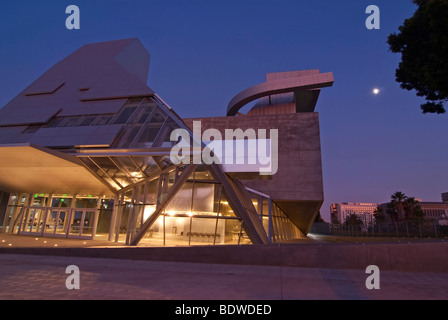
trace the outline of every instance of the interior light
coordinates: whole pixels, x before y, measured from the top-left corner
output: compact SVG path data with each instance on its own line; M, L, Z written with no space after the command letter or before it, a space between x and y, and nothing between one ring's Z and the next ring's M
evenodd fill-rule
M146 205L144 209L143 217L145 221L154 213L156 209L156 205Z
M187 215L190 217L194 216L193 215L193 213L191 212L187 212Z
M131 172L131 175L134 177L141 178L142 176L140 172Z

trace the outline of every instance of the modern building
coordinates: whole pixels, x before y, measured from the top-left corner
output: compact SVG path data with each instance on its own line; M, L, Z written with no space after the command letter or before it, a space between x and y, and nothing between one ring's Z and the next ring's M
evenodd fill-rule
M373 216L378 206L378 203L368 203L346 202L341 203L335 203L331 204L330 208L331 214L331 220L333 224L344 224L348 216L352 214L356 214L363 222L364 225L367 226L374 224L374 218Z
M0 110L0 232L26 235L83 239L106 239L131 245L146 244L150 245L259 244L279 243L306 236L323 202L323 187L318 114L314 111L321 88L333 85L333 75L315 70L268 74L265 82L243 91L232 99L224 117L193 119L183 119L147 85L150 55L137 38L85 45L52 67ZM227 129L244 133L231 138L231 144L242 142L244 154L234 163L197 161L197 156L206 153L216 156L217 150L203 139L212 128L225 135ZM191 140L194 147L190 153L173 156L173 149L181 144L182 140ZM252 161L251 142L256 142L257 152L263 151L268 154L269 163ZM241 108L257 99L257 104L246 114L239 113ZM186 136L173 136L173 132L186 132ZM250 135L253 131L257 134L253 140Z

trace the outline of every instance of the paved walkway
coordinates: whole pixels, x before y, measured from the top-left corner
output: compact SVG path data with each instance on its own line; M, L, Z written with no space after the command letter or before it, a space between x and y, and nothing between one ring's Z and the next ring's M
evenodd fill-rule
M111 259L0 254L0 300L17 299L37 300L54 299L98 299L111 300L115 299L188 300L258 300L335 299L405 299L412 300L435 299L448 299L448 273L414 273L382 271L380 275L380 290L368 290L365 286L367 275L364 270L331 270L327 269L209 264L143 261ZM68 276L65 272L68 265L77 265L80 271L80 290L67 290L65 283Z
M140 260L57 256L20 255L13 251L0 254L0 300L21 299L31 300L60 299L72 300L87 299L113 300L117 299L134 300L296 300L360 299L367 300L385 299L422 300L427 299L448 300L448 273L410 272L401 272L380 270L380 290L368 290L365 285L367 275L364 270L327 269L271 266L216 264L148 261ZM74 247L83 248L121 246L110 242L94 240L86 241L65 239L32 237L0 234L0 248L34 247L35 248ZM65 285L68 274L64 273L68 265L77 265L80 270L80 290L68 290ZM324 239L307 239L307 243L328 242Z

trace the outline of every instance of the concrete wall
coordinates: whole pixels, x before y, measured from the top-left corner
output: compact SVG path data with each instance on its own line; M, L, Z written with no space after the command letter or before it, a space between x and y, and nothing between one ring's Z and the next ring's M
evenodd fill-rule
M434 242L432 243L400 243L362 244L311 244L272 246L222 246L150 248L146 247L108 248L20 248L0 247L0 253L88 257L181 262L277 266L292 267L338 269L353 269L364 270L370 265L377 265L381 270L419 272L448 272L448 242Z
M226 129L266 129L269 134L269 129L278 129L279 145L278 171L269 181L259 180L241 180L246 186L270 195L275 202L305 234L309 231L316 215L324 200L320 141L319 118L317 113L291 113L287 114L251 115L229 117L219 117L192 119L184 119L185 124L192 129L193 121L201 121L201 131L211 128L221 131L223 136Z

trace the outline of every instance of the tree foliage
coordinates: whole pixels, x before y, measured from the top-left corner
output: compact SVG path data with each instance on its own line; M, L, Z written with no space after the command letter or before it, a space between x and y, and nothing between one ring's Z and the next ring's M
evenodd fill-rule
M382 207L377 207L377 208L374 212L374 218L376 223L383 223L387 221L387 217L385 215L384 211Z
M416 90L418 96L425 97L427 103L420 105L424 113L435 113L440 114L446 112L444 105L448 100L448 0L412 0L418 7L414 15L410 18L405 20L402 26L399 27L399 33L393 33L388 38L388 43L392 52L397 53L401 53L401 61L396 72L396 81L401 84L402 88L408 90Z
M387 214L395 221L412 220L416 220L424 218L424 213L419 202L413 197L408 197L403 192L398 191L391 195L391 201L387 205Z
M357 214L353 213L347 215L345 221L345 225L356 226L364 225L362 220Z

